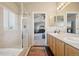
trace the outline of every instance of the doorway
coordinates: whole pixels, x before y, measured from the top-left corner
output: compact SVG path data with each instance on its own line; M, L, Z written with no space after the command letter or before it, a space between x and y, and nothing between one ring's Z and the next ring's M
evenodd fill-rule
M33 45L45 45L45 41L46 43L45 39L46 41L45 33L46 35L45 30L45 24L46 14L44 13L35 13L33 14L34 24L34 34Z

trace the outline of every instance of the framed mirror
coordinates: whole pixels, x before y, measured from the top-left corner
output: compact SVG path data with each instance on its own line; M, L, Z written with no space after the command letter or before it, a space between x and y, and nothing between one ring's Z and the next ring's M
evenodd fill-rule
M64 26L64 16L59 15L54 17L54 22L56 26Z

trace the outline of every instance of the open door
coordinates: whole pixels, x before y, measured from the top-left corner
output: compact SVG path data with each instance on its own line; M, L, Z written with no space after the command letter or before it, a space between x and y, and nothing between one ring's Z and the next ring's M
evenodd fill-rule
M33 16L34 20L34 41L33 39L34 45L45 45L45 21L46 17L45 13L35 13L33 14L34 18Z

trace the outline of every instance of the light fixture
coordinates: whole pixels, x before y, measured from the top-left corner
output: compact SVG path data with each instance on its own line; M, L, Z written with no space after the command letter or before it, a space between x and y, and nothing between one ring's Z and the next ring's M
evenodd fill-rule
M57 7L57 11L58 10L67 2L63 2Z
M62 10L71 3L69 2L62 2L57 8L57 10Z

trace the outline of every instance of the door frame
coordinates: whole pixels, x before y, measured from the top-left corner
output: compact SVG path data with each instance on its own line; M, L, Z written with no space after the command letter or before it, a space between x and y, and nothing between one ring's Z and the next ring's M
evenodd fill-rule
M32 12L32 17L33 23L32 27L33 25L33 36L32 41L32 45L34 45L34 14L39 13L39 14L44 13L45 15L45 44L43 44L47 46L47 30L46 32L47 26L47 13L45 12Z

